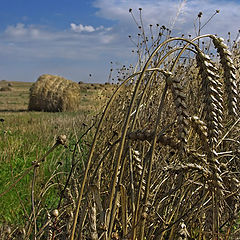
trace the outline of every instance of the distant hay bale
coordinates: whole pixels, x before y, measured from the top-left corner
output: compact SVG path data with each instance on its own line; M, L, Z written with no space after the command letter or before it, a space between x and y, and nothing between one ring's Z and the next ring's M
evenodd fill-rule
M40 76L30 89L30 96L28 110L54 112L70 111L74 111L78 109L80 101L80 88L78 84L59 76L50 75L46 74Z
M12 91L12 88L7 86L8 87L2 87L1 86L0 91Z

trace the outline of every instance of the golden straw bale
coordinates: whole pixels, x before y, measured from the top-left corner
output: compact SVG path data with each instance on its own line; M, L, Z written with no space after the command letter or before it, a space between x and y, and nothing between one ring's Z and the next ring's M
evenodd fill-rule
M76 83L59 76L49 75L50 74L45 74L40 76L36 82L33 85L30 90L30 97L28 109L38 111L58 112L67 111L74 111L78 109L80 101L80 86Z

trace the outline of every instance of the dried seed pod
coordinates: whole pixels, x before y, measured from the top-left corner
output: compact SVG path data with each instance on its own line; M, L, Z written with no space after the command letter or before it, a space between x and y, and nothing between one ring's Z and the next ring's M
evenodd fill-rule
M66 135L59 135L57 138L56 142L59 144L64 145L65 146L67 139Z
M235 72L236 74L236 69L233 63L231 56L232 55L227 46L224 42L224 38L219 38L215 36L211 36L214 45L218 52L220 56L220 61L222 66L224 70L224 80L225 88L227 95L227 102L229 114L236 116L237 114L237 108L238 104L237 101L238 97L238 93L236 81L236 77Z
M52 212L52 214L54 217L58 217L59 213L58 209L54 209Z
M12 231L10 226L7 226L6 228L6 232L9 236L10 235Z

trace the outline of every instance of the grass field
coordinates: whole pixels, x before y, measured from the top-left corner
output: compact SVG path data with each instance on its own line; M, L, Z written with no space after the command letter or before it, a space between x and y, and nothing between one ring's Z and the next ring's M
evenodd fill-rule
M6 81L2 80L4 81L0 81L0 112L17 111L15 112L25 111L28 109L29 95L29 90L33 83L29 82L18 82ZM106 102L106 98L110 96L114 88L114 85L104 84L93 84L81 83L81 96L79 110L82 111L95 111L99 109ZM3 90L8 87L10 89Z
M9 85L11 85L9 90L4 91L0 91L0 110L1 112L8 111L26 111L28 106L29 92L29 88L31 87L32 83L26 82L16 82L0 81L0 89L3 88L3 89Z
M1 193L5 191L11 185L24 170L32 166L33 161L37 161L55 144L57 136L63 134L67 136L68 150L61 145L56 149L46 158L44 163L38 170L35 187L36 199L41 193L41 189L56 170L60 174L58 180L64 182L71 167L71 162L72 150L81 135L94 123L96 114L100 111L113 90L113 85L93 84L81 84L81 104L77 112L56 113L28 111L29 91L32 83L24 82L14 82L0 81L0 88L11 87L4 91L0 91L0 150L1 148L0 161L1 165L0 172L0 185ZM24 225L29 212L31 212L31 184L33 176L32 170L17 184L15 188L2 197L0 203L0 225L7 224L8 226L15 225ZM56 205L59 200L59 194L55 191L50 189L46 194L44 201L52 208ZM84 162L86 142L83 147L79 141L78 149L81 153L81 157Z

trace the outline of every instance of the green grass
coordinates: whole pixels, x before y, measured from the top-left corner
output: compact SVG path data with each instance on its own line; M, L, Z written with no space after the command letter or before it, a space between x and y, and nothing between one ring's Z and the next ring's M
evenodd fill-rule
M36 161L40 159L55 142L57 136L63 134L68 135L68 144L74 143L84 130L82 123L87 121L87 116L82 113L46 113L26 112L20 113L5 113L0 116L5 120L1 125L1 135L0 148L3 149L0 160L1 165L0 172L1 179L0 184L1 192L5 191L9 186L24 170L32 165L32 161ZM4 217L0 221L15 223L22 223L26 220L23 217L23 209L21 202L26 207L26 211L29 212L31 207L30 197L31 195L31 187L32 173L25 177L17 184L15 189L13 189L2 198L0 202L0 215ZM63 163L59 170L67 173L70 169L71 152L59 145L45 160L38 169L36 188L40 190L40 186L45 184L58 165L58 161ZM55 205L59 198L56 191L51 190L51 194L47 194L46 202L51 205Z
M50 154L46 158L44 162L37 168L36 177L34 188L35 193L36 205L40 202L49 210L56 208L60 197L61 189L58 187L65 183L71 167L72 155L72 151L77 140L86 130L92 122L92 117L102 105L102 100L99 99L99 89L96 89L89 84L83 84L82 103L79 112L58 113L36 112L28 112L29 89L32 83L15 82L11 82L13 90L0 93L0 118L4 120L0 125L0 147L1 151L0 158L0 194L7 190L12 183L28 168L32 166L32 161L37 161L55 144L57 136L63 134L67 136L67 148L59 146ZM28 218L32 211L31 195L32 191L33 170L18 182L15 187L2 197L0 203L0 226L3 224L7 225L22 226L26 224ZM78 145L82 155L77 157L85 159L88 151L85 142ZM7 85L8 82L0 82L0 87ZM83 123L87 124L86 127ZM52 177L51 181L48 180Z

